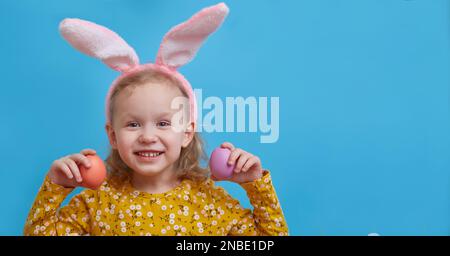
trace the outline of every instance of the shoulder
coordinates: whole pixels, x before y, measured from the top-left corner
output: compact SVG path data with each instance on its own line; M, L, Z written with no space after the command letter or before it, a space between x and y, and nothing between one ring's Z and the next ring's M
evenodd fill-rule
M206 179L198 180L190 180L186 181L186 185L188 189L190 189L193 194L193 195L201 197L207 201L221 201L225 199L228 200L233 199L227 191L222 187L217 185L213 180L209 178L204 178Z
M113 196L118 193L119 193L119 191L116 187L112 185L109 179L106 179L101 185L98 189L85 189L78 194L79 199L81 199L87 203L88 204L94 203L95 202L99 202Z

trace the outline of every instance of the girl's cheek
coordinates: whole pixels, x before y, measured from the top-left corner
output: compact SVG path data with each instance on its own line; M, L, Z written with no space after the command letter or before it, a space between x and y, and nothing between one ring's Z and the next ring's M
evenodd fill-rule
M121 131L118 135L118 143L123 144L130 144L133 140L136 134L128 131Z

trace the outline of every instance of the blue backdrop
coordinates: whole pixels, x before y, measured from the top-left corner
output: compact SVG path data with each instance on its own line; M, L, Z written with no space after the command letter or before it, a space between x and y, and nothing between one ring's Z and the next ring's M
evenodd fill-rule
M260 144L260 133L204 133L208 152L226 140L259 156L264 167L271 170L275 186L292 235L367 235L374 232L383 235L450 235L449 191L450 175L450 126L449 99L450 69L449 2L444 0L362 0L245 1L229 0L230 15L218 32L211 36L194 61L180 70L196 88L202 88L204 97L280 97L280 138L275 144ZM29 210L46 173L53 160L88 147L96 149L102 157L106 157L108 143L104 128L104 99L108 86L118 74L97 61L74 50L58 34L58 24L64 17L77 17L103 24L120 34L135 49L143 62L153 61L161 39L168 29L189 17L198 10L218 1L143 1L85 0L63 1L1 0L0 7L1 91L0 95L1 187L0 235L20 235ZM234 184L222 184L246 206L250 206L243 190Z

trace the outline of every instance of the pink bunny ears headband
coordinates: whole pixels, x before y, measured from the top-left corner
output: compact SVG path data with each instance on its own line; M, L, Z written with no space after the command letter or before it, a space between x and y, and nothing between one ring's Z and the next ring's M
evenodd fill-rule
M187 93L189 100L191 117L191 122L196 123L197 115L197 106L194 92L189 82L176 69L188 63L195 57L196 53L208 36L216 30L223 22L229 11L228 7L223 2L222 3L203 9L191 17L189 20L174 27L165 35L158 51L155 63L140 64L139 59L134 49L127 44L119 35L105 27L99 25L88 21L77 19L65 19L60 23L59 30L63 37L76 49L92 57L99 59L111 68L122 73L111 85L107 94L105 107L107 122L110 122L111 118L109 114L110 96L118 82L132 74L145 70L155 70L173 77L181 83L182 89Z

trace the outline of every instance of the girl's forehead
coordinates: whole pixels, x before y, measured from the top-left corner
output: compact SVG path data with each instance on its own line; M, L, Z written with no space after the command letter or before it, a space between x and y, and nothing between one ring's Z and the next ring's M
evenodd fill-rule
M183 106L185 110L189 103L188 98L184 96L180 89L175 86L156 84L145 85L137 86L127 93L121 94L118 96L116 104L116 113L121 115L130 114L138 115L143 114L167 115L177 113Z

